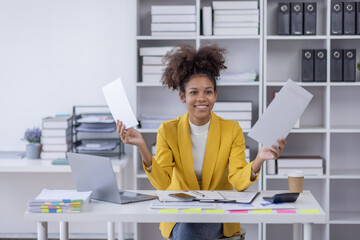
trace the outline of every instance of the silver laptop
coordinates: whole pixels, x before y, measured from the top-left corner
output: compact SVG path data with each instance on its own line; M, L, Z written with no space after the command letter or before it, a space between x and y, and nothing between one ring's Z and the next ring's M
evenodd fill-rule
M67 155L71 169L77 191L92 191L91 199L93 199L105 201L114 203L123 204L144 201L157 198L154 196L119 190L117 184L113 170L111 160L110 158L97 156L74 153L68 152Z

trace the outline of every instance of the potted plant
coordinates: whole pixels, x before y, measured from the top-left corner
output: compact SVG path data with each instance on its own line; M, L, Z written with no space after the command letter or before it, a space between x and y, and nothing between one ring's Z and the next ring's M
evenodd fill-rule
M41 132L40 128L35 128L35 127L32 129L28 129L25 131L24 138L28 143L26 146L26 158L31 159L39 159L40 157L40 153L41 147L40 142Z

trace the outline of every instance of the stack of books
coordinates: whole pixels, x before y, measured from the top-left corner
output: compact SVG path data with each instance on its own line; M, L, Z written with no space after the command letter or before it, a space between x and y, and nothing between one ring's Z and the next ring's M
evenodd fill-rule
M259 35L259 16L258 1L213 1L212 5L214 12L214 35Z
M85 210L89 203L92 191L84 192L80 192L69 190L55 190L43 189L41 193L34 199L30 200L28 203L28 211L32 213L79 213Z
M277 161L277 173L280 175L287 175L292 172L295 171L299 171L299 170L304 172L304 175L323 175L323 159L319 156L281 156Z
M167 64L163 63L163 58L167 52L173 49L173 47L169 46L165 46L167 47L144 47L140 48L139 53L139 54L142 58L142 82L147 83L160 83L163 72Z
M72 118L71 114L66 116L62 116L48 117L42 119L42 134L41 138L42 150L40 157L43 159L47 159L66 158L66 152L70 151L71 149L72 136L71 134Z
M151 6L151 36L195 36L196 30L196 10L195 5L186 5L178 6L170 5L172 6L165 5L167 6Z
M251 128L252 112L252 102L216 102L214 106L212 111L221 118L229 120L238 121L240 126L243 130L249 129Z

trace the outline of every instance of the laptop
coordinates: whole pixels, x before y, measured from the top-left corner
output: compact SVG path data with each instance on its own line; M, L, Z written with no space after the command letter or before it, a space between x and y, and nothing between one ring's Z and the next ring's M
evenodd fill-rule
M120 204L124 204L156 199L156 196L149 195L126 191L119 190L117 184L113 170L111 160L110 158L98 156L81 154L68 152L67 155L77 191L92 191L91 199L94 199L109 202Z

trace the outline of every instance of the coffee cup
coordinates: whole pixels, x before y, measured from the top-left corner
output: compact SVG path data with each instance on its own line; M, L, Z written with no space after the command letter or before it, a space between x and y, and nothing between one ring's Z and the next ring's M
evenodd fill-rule
M304 179L304 175L303 171L292 171L288 176L288 180L289 192L294 193L302 193L303 191Z

